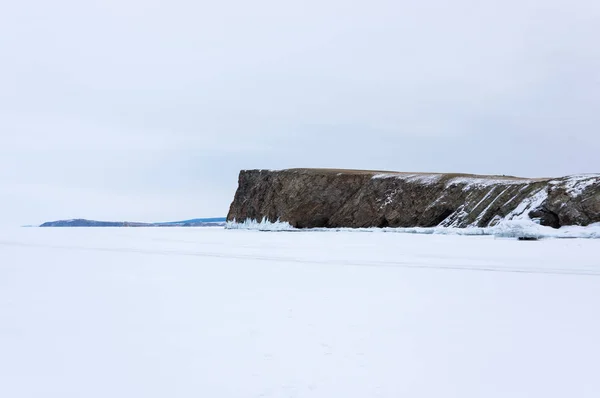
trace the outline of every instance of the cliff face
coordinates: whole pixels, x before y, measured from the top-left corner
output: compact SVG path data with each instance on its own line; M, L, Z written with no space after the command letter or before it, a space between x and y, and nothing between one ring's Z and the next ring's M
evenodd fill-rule
M493 226L502 220L523 219L539 219L541 224L557 228L564 225L587 225L600 221L600 175L585 175L551 179L528 179L499 176L481 176L449 174L403 173L366 171L316 169L292 169L279 171L259 170L243 170L239 176L239 185L226 220L240 222L251 220L285 221L298 228L329 227L421 227L445 226L461 228L471 226L482 227Z

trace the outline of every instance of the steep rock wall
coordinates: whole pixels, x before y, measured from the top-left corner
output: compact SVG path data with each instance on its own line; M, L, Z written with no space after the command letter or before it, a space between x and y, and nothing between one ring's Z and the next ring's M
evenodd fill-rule
M427 227L440 226L464 228L493 226L502 220L523 219L539 219L541 224L557 228L564 225L587 225L600 221L600 175L585 175L551 179L528 179L500 176L481 176L454 174L380 172L370 171L318 169L291 169L278 171L264 170L244 170L240 172L238 188L228 215L228 221L242 222L248 220L285 221L298 228L331 227Z

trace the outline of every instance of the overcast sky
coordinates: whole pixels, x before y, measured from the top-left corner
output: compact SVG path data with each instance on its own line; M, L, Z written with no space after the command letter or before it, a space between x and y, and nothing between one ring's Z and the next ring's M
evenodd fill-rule
M24 0L2 3L0 13L0 224L21 225L65 218L154 221L225 215L234 193L240 168L324 167L549 176L600 171L600 2L596 0L453 0L386 1L317 0L287 1L109 0Z

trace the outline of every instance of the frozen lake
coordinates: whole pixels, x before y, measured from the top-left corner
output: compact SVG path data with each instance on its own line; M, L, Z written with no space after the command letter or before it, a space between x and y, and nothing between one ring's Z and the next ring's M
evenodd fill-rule
M479 398L502 397L594 397L600 397L600 240L546 240L531 242L480 237L354 232L285 232L275 233L204 228L78 228L51 229L22 228L0 230L0 396L9 398L286 397L357 398L384 397Z

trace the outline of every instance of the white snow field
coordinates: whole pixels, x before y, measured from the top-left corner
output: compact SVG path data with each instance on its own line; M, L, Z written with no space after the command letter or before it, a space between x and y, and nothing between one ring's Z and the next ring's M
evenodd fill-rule
M323 398L418 397L489 398L493 397L600 398L600 239L551 239L526 242L489 236L463 236L341 232L265 232L208 228L25 228L0 230L0 397L12 398L315 397Z

